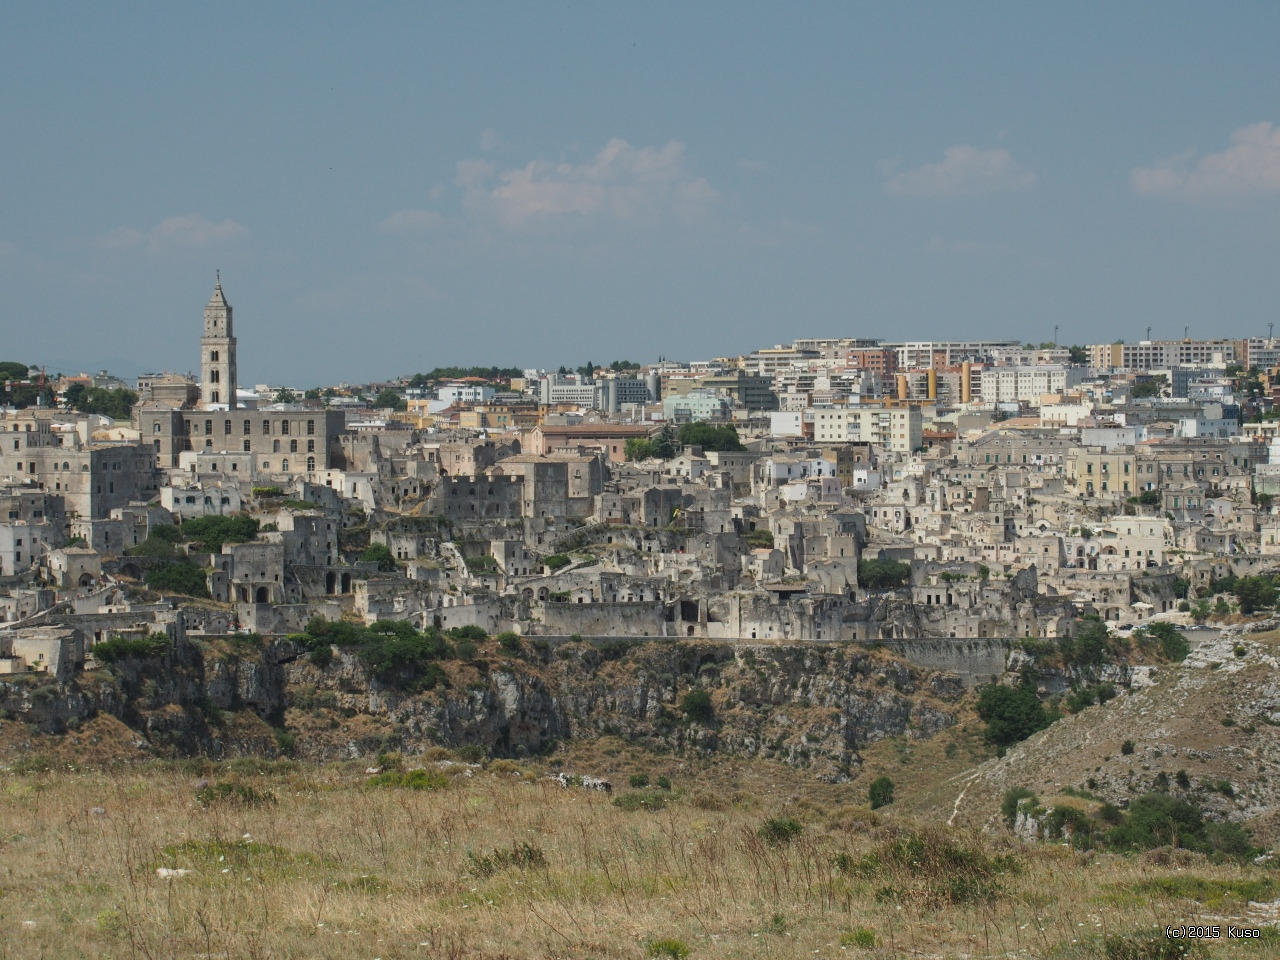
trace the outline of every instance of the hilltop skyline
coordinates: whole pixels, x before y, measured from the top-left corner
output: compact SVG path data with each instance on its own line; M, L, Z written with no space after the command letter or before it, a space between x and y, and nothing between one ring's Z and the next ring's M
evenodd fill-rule
M232 6L214 12L153 7L14 10L0 46L7 88L26 93L0 106L6 186L0 255L12 359L78 369L193 369L190 339L218 267L236 312L246 382L378 379L452 363L538 366L739 353L799 336L1001 337L1080 343L1158 337L1265 335L1280 289L1273 266L1280 221L1280 67L1272 56L1280 12L1268 5L1138 7L1130 4L1088 17L1011 5L774 9L709 4L695 9L460 8L359 10Z

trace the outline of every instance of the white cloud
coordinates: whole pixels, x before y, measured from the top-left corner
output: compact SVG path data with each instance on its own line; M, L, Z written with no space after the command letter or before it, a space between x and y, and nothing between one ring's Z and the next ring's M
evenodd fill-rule
M200 248L236 239L248 232L241 224L229 219L217 223L198 214L191 214L167 218L146 232L130 227L120 227L98 240L98 246L111 250L122 250L144 247L151 253L164 253L181 249Z
M1163 161L1152 167L1134 169L1131 173L1131 181L1137 193L1191 200L1229 199L1280 193L1280 129L1268 121L1236 129L1231 136L1231 145L1223 152L1206 155L1193 164L1193 154L1186 154Z
M445 218L437 212L423 209L404 209L391 214L379 224L378 229L380 233L397 235L427 233L445 224Z
M476 159L462 160L457 166L457 181L464 191L464 204L474 215L494 219L512 230L549 222L650 221L673 215L691 220L703 216L718 197L706 180L691 173L685 165L684 144L673 140L660 147L634 147L625 140L614 138L590 160L581 164L536 160L523 167L500 171L491 163Z
M985 193L1020 191L1031 189L1038 182L1035 174L1018 164L1004 148L982 149L966 145L945 148L943 160L935 164L927 164L894 176L885 183L887 193L909 196L943 197Z

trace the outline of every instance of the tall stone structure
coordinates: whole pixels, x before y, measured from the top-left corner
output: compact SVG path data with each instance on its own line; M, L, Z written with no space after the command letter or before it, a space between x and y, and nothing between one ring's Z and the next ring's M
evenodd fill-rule
M237 384L236 341L233 332L232 307L226 300L221 287L219 273L213 295L204 309L204 331L201 340L201 405L203 409L235 409Z

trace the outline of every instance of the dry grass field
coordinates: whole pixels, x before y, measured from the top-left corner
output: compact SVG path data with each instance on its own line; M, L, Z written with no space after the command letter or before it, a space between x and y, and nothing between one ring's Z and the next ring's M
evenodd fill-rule
M0 775L0 957L453 958L643 958L986 957L1176 957L1142 941L1156 926L1202 922L1256 926L1262 915L1248 901L1280 899L1280 876L1270 870L1213 865L1190 853L1129 858L1076 852L895 820L897 804L874 814L858 804L865 788L819 785L777 765L670 767L672 789L634 789L615 771L612 796L547 780L546 766L498 761L479 767L442 761L411 777L419 787L371 784L362 764L326 766L243 760L220 765L152 762L109 769L37 771L30 762ZM1272 930L1266 941L1216 942L1195 957L1280 957L1280 941ZM570 756L561 769L592 774L587 758Z

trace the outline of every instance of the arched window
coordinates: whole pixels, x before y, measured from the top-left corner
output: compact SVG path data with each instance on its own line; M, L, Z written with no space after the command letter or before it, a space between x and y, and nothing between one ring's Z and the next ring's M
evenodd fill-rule
M211 362L219 362L219 351L211 351L210 358Z

